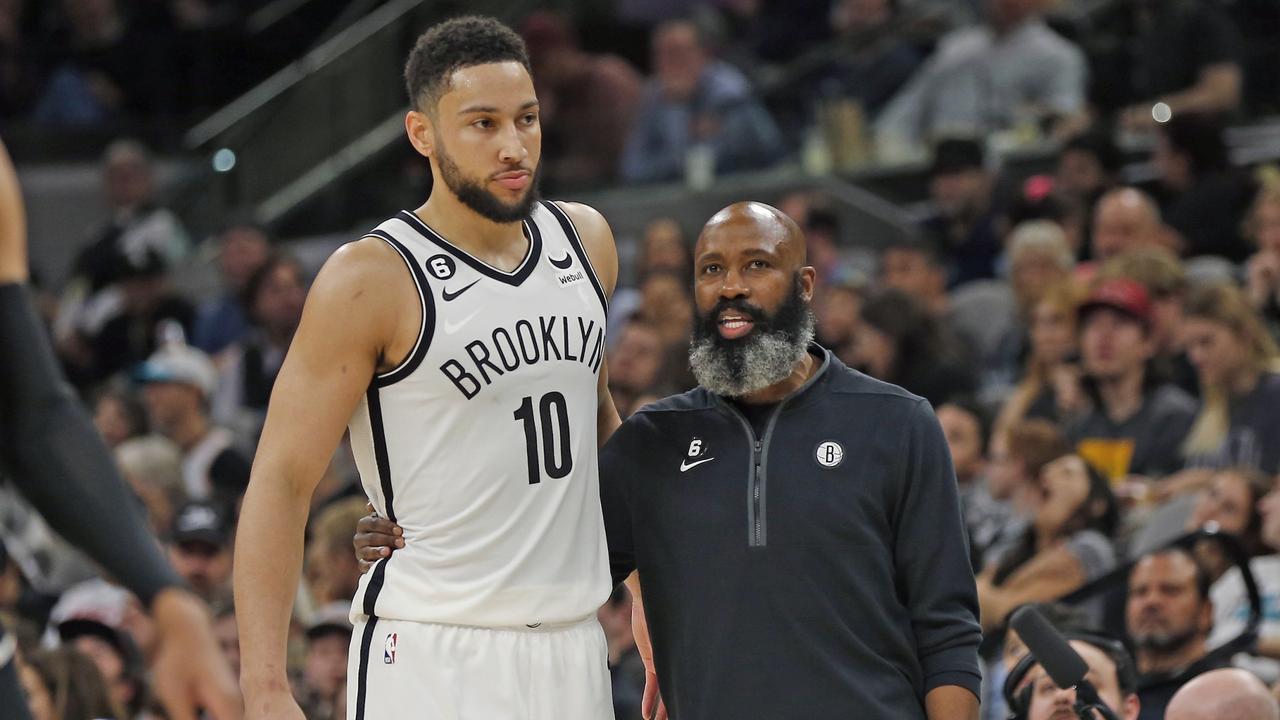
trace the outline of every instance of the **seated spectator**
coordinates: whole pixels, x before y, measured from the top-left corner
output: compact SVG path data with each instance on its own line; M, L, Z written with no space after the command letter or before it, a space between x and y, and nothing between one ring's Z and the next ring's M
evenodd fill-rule
M1273 483L1271 490L1257 505L1261 518L1261 537L1268 554L1252 558L1249 563L1262 603L1262 614L1254 656L1237 656L1233 661L1237 666L1246 667L1272 682L1280 681L1280 555L1276 552L1280 547L1280 487ZM1241 573L1234 566L1214 584L1211 590L1211 597L1214 603L1214 628L1207 642L1210 648L1216 648L1239 635L1245 629L1250 610L1249 598Z
M521 25L521 34L525 40L537 92L543 135L543 173L548 186L556 188L579 187L613 179L630 125L638 110L643 82L637 72L626 60L614 55L586 53L580 47L574 30L559 14L543 10L530 15Z
M1079 309L1079 338L1084 376L1082 387L1089 401L1066 422L1067 434L1078 453L1116 483L1132 475L1160 478L1182 467L1181 447L1195 415L1195 401L1184 392L1153 377L1147 367L1154 354L1152 306L1145 289L1135 281L1123 278L1102 281Z
M1075 409L1080 399L1078 389L1081 370L1077 361L1078 341L1078 309L1085 295L1074 281L1067 279L1047 287L1031 309L1029 323L1029 344L1025 367L1021 379L1002 407L995 424L997 436L1027 419L1042 418L1056 421ZM1057 397L1060 389L1064 391L1062 398Z
M815 316L817 341L847 363L851 353L854 340L861 326L861 310L865 297L865 290L861 284L853 283L842 283L833 285L816 285L813 307ZM609 369L612 375L612 363Z
M992 495L986 475L987 466L985 449L988 445L989 421L984 411L974 403L966 399L955 399L938 407L937 415L949 448L960 491L961 510L970 543L971 558L975 567L979 567L984 553L1014 519L1015 509L1008 499L997 499Z
M242 299L252 328L242 339L227 348L220 359L221 371L217 392L211 400L211 413L215 420L235 430L244 438L254 441L260 434L272 388L301 319L307 290L305 271L297 260L286 256L275 256L268 260L254 272L245 285Z
M123 717L122 711L113 703L101 675L92 660L72 648L62 647L53 649L41 650L24 657L18 666L21 685L27 697L28 709L33 720L94 720Z
M129 634L94 619L72 619L58 623L57 632L62 644L71 647L94 662L115 707L124 709L128 718L139 717L148 703L148 692L142 656Z
M1030 496L1035 515L1020 539L1001 556L989 562L976 579L983 630L989 632L1001 627L1013 610L1025 603L1055 600L1112 570L1117 562L1111 539L1119 520L1119 507L1106 479L1077 456L1067 455L1051 462L1044 467Z
M1280 720L1280 705L1264 684L1254 675L1240 669L1220 669L1207 672L1193 679L1177 691L1168 704L1165 720L1217 720L1222 717L1234 720Z
M1216 472L1205 489L1200 492L1185 525L1185 531L1190 532L1204 528L1212 528L1235 537L1241 544L1246 554L1251 557L1267 552L1262 537L1262 518L1259 506L1261 501L1272 489L1272 479L1251 468L1228 468ZM1196 547L1197 561L1210 577L1211 582L1217 582L1231 563L1216 543L1206 543L1204 547Z
M633 268L629 274L633 279L630 286L618 287L609 305L608 328L608 341L611 347L618 341L619 331L631 316L637 313L644 301L637 287L648 275L656 273L671 273L683 278L692 278L692 249L685 240L682 228L674 218L658 217L648 222L643 229L634 263L628 263Z
M781 136L771 117L754 95L746 78L735 68L714 58L693 22L679 20L664 23L654 31L652 43L655 76L648 84L621 157L620 175L627 182L653 182L673 180L683 176L687 154L695 145L709 146L717 173L726 173L768 166L780 158L783 151Z
M1091 222L1099 199L1119 184L1125 158L1106 131L1095 129L1074 136L1065 143L1059 153L1054 178L1053 196L1061 203L1063 216L1060 222L1071 230L1068 236L1078 259L1087 259L1089 250L1093 246Z
M691 331L694 311L688 275L682 274L678 275L671 271L653 271L642 280L639 287L641 301L635 317L657 329L666 349L687 347Z
M215 390L217 375L212 363L205 354L174 340L155 353L138 371L138 380L143 383L142 394L152 425L156 432L175 443L183 454L183 481L185 492L191 499L212 501L231 513L248 484L250 461L234 445L234 437L229 430L215 425L209 416L209 399Z
M194 315L192 304L173 290L168 266L156 252L148 251L136 263L131 259L119 278L118 288L121 301L118 313L104 323L96 333L85 337L88 350L88 364L71 375L93 383L104 380L147 359L160 344L159 329L175 323L184 335L189 331Z
M159 265L166 267L184 258L188 250L187 234L179 219L157 201L154 161L149 150L139 142L131 140L117 140L107 147L102 162L104 198L111 217L103 225L92 232L88 243L78 251L71 268L70 277L63 294L57 328L57 336L65 342L75 334L95 336L104 323L118 313L121 300L114 286L153 253L159 258Z
M1222 284L1194 288L1187 298L1185 330L1187 350L1200 380L1202 403L1184 447L1190 471L1183 475L1179 489L1199 486L1209 474L1203 469L1237 466L1258 469L1271 476L1280 471L1280 418L1280 354L1242 292L1233 285Z
M670 363L670 354L657 329L641 321L633 320L622 327L620 339L608 356L610 389L622 416L628 416L638 409L637 400L643 396L652 394L662 381L663 371Z
M180 449L169 439L154 434L124 441L114 449L115 458L121 474L145 506L148 521L154 534L159 537L165 536L171 528L175 511L186 502L183 477L182 456Z
M1023 366L1028 358L1028 330L1041 297L1059 283L1069 280L1075 264L1074 254L1061 227L1057 223L1047 220L1030 220L1017 224L1008 237L1006 255L1009 260L1009 283L1013 308L1006 323L985 307L969 321L977 326L973 331L965 324L966 334L978 338L983 327L1002 326L983 359L983 387L997 398L1005 399L1023 374Z
M899 14L899 4L893 0L836 0L831 10L831 27L844 44L844 52L819 71L819 93L835 94L855 100L868 117L874 117L911 77L922 61L919 51L894 25Z
M1104 705L1120 720L1135 720L1140 717L1142 704L1137 691L1137 680L1132 659L1120 641L1111 641L1103 635L1094 632L1082 633L1065 632L1069 645L1085 663L1088 669L1085 677L1093 686ZM1030 720L1051 720L1055 718L1076 717L1077 690L1073 688L1059 688L1041 665L1036 663L1026 676L1026 717Z
M1126 607L1126 627L1136 654L1142 710L1140 720L1157 720L1163 717L1169 701L1178 688L1197 675L1225 665L1225 659L1208 655L1207 640L1212 629L1213 606L1209 596L1209 579L1189 552L1178 547L1154 552L1141 558L1130 571Z
M1100 197L1095 206L1091 231L1092 240L1091 257L1102 262L1126 252L1140 248L1153 247L1175 248L1176 240L1162 222L1159 207L1151 197L1139 189L1128 187L1122 187L1108 191Z
M221 277L222 292L198 305L193 329L192 346L212 355L217 354L232 343L242 339L249 329L249 321L244 310L242 298L245 286L258 268L267 261L270 254L270 240L263 229L251 223L235 223L222 230L217 239L219 272Z
M1125 252L1112 258L1101 267L1098 274L1099 279L1128 278L1139 283L1146 289L1152 305L1152 337L1155 347L1152 368L1154 376L1162 381L1170 382L1192 395L1198 395L1199 389L1194 370L1186 353L1183 336L1184 306L1189 283L1184 266L1172 252L1162 247L1145 247Z
M974 279L994 277L996 259L1003 249L995 227L995 216L992 210L992 192L995 174L986 168L983 148L976 139L945 139L937 144L929 174L929 193L938 213L925 221L923 227L926 236L939 243L948 269L947 284L952 287Z
M878 379L895 384L926 398L936 407L956 395L972 395L977 385L976 371L966 360L958 344L948 336L935 320L908 295L897 290L888 289L868 299L862 308L860 329L855 338L852 353L856 367Z
M145 409L137 397L121 389L109 388L100 392L93 403L94 411L94 425L109 448L116 448L125 441L143 436L149 431Z
M1211 255L1223 257L1233 262L1243 262L1249 254L1249 249L1242 236L1240 219L1246 216L1255 189L1248 175L1232 167L1220 125L1213 118L1185 114L1177 115L1157 128L1155 149L1152 158L1157 168L1162 186L1168 194L1163 205L1165 220L1183 239L1183 256Z
M675 219L668 217L659 217L646 224L642 238L640 255L636 262L638 278L655 271L666 271L687 275L692 273L692 248L685 239L682 228Z
M169 537L170 541L169 559L171 564L192 590L209 602L220 601L231 592L232 552L229 524L218 507L210 503L197 501L180 508L176 514Z
M1021 223L1014 227L1008 237L1009 278L1018 306L1025 314L1029 314L1047 290L1058 283L1068 280L1075 265L1075 260L1064 232L1058 224L1047 220L1035 220Z
M1273 338L1280 341L1280 170L1272 169L1263 175L1262 186L1255 197L1246 225L1246 233L1254 243L1256 251L1246 262L1245 287L1250 303L1262 317Z
M1003 691L1006 679L1029 652L1015 628L1009 627L1005 633L999 655L985 664L984 669L983 695L981 706L983 720L1009 720L1012 714L1003 696ZM1091 628L1091 621L1087 613L1079 608L1059 603L1031 603L1054 628L1061 632Z
M1011 128L1021 122L1075 122L1085 108L1085 58L1078 48L1049 28L1041 18L1041 0L1004 0L986 3L986 24L959 29L942 38L933 54L882 111L876 122L877 135L900 137L912 144L955 133L985 134Z
M1055 191L1069 200L1091 209L1094 204L1103 194L1117 185L1123 166L1123 156L1108 134L1100 130L1093 130L1088 132L1074 135L1065 142L1058 154L1055 175Z
M1163 101L1175 117L1189 112L1228 113L1239 107L1243 74L1238 59L1241 42L1238 31L1218 5L1192 0L1154 0L1150 2L1114 3L1103 8L1094 25L1100 38L1097 47L1106 49L1095 56L1093 102L1106 112L1121 110L1120 123L1129 128L1147 128L1154 124L1153 105Z
M54 70L50 74L33 112L33 119L39 124L60 127L108 126L112 123L164 109L165 100L171 96L171 63L167 62L167 43L146 35L145 30L134 25L124 8L114 0L63 0L61 4L66 23L47 42Z
M294 693L309 720L331 720L345 716L347 670L349 647L351 643L352 627L349 619L350 601L327 605L321 609L306 631L306 646L301 674L295 683Z
M1046 420L1030 419L1013 426L1001 433L992 436L988 462L987 487L993 499L1010 505L1014 511L1010 519L1004 526L994 528L987 538L981 532L974 536L982 561L974 567L985 568L1021 539L1041 500L1040 477L1045 467L1051 462L1070 453L1070 447L1058 426Z
M940 320L946 317L949 305L947 289L947 271L935 247L926 241L905 237L891 241L881 252L879 260L879 287L898 290L909 295L930 315Z

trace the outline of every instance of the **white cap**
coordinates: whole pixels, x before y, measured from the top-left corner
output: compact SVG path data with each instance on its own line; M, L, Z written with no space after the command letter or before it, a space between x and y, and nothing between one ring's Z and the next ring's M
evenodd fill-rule
M159 334L165 338L161 347L137 370L136 379L142 383L157 382L167 382L187 384L196 387L206 397L211 396L216 388L218 380L217 370L207 354L186 344L180 333L173 333L167 328Z

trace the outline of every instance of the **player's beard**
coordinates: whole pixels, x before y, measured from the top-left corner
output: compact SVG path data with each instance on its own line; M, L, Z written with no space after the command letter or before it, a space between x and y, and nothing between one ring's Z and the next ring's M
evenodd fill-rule
M695 319L689 358L691 369L699 384L711 392L726 397L741 397L763 389L787 378L803 358L814 338L815 319L804 297L797 272L789 296L772 316L742 299L722 300L707 314ZM753 328L746 336L728 340L719 334L719 315L728 308L747 314L753 320Z
M437 137L436 142L436 156L440 171L440 178L448 189L466 206L483 217L497 223L510 223L528 219L536 202L539 198L538 188L541 172L540 163L532 172L531 181L522 198L513 204L506 203L484 188L482 184L465 176Z

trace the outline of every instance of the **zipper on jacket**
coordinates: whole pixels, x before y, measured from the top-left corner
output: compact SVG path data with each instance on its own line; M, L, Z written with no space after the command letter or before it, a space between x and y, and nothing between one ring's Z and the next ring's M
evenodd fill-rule
M763 509L761 505L761 483L762 467L761 463L763 442L759 440L754 440L753 451L752 489L753 501L753 514L752 535L750 545L755 547L763 546L762 533L762 523Z
M721 405L740 422L746 433L751 454L749 469L748 522L748 547L765 547L767 543L767 478L769 445L780 414L792 399L801 395L824 374L830 361L830 354L824 351L823 361L813 375L799 388L776 404L770 413L763 438L757 438L754 427L737 406L722 396L715 396Z
M722 399L724 406L739 420L748 438L751 455L749 467L748 534L748 547L763 547L767 545L767 469L768 445L778 418L789 398L778 403L771 412L763 438L757 438L753 426L736 406Z

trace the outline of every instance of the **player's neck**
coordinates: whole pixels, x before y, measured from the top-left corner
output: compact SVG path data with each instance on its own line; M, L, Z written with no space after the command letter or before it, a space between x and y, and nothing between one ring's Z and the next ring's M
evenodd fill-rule
M447 190L440 190L432 193L427 202L415 211L419 217L453 244L478 256L500 254L514 245L523 248L526 242L521 222L501 223L495 222L475 212Z

